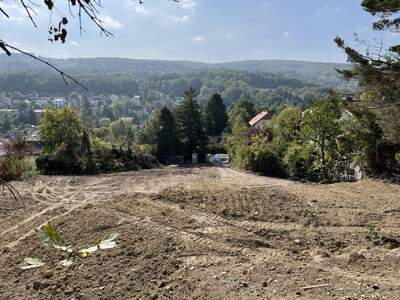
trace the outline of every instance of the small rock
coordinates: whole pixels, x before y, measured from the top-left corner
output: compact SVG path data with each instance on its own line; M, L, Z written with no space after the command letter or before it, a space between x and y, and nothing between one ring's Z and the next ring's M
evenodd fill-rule
M43 276L45 279L49 279L53 277L54 275L55 274L51 271L47 271Z
M36 291L41 289L42 287L41 281L40 283L39 281L34 281L33 284L33 289L36 290Z
M300 244L302 242L298 239L296 239L293 241L297 244Z
M248 288L249 284L246 282L241 282L241 286L245 288Z
M355 252L350 253L349 258L349 263L357 262L357 261L366 259L366 257L361 253L355 251Z
M262 288L263 286L264 288L268 286L268 282L266 281L265 280L262 284Z
M244 254L248 254L252 251L248 248L244 248L243 250L242 248L242 253Z
M168 291L172 291L173 289L171 285L168 285L164 288Z
M162 281L159 285L158 287L161 288L165 287L167 284L165 281Z
M372 288L375 290L379 290L380 288L378 285L374 284L373 283Z
M158 298L158 294L154 294L156 293L152 294L150 297L150 300L156 300Z
M303 294L299 291L297 291L296 294L296 296L301 296Z

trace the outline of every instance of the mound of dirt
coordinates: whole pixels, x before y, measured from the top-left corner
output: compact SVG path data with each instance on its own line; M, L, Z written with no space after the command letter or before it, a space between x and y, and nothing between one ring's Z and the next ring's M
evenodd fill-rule
M157 200L175 203L183 206L187 205L194 206L229 219L238 219L268 222L298 222L307 225L321 225L324 223L321 217L315 214L307 203L295 195L279 187L264 187L248 188L204 190L196 189L188 189L181 186L169 188L154 196Z

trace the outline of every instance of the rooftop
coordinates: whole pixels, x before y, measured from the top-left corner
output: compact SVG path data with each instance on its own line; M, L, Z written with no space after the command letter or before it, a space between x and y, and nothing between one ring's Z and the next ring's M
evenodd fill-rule
M257 115L252 119L250 120L249 125L252 126L256 125L256 124L262 120L267 119L271 119L271 117L267 111L263 111Z

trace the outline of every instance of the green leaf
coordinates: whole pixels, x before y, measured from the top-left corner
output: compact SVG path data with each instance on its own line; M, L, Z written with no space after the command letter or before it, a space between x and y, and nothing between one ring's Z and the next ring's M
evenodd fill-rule
M53 247L59 250L70 253L74 251L72 249L70 246L66 246L64 242L61 238L61 237L55 228L51 223L47 223L43 228L35 230L38 236L41 240L43 244L49 247Z
M25 261L25 265L21 267L24 270L32 269L34 268L38 268L44 266L45 264L44 262L37 258L25 258L24 261Z

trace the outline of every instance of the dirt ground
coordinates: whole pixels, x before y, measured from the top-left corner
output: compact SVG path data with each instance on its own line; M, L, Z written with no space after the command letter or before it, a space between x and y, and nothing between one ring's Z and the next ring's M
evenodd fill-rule
M400 185L368 180L355 183L343 183L328 185L305 184L241 173L227 168L212 167L190 168L169 167L160 169L89 177L38 177L27 182L15 183L25 199L26 208L8 211L9 199L2 199L0 214L0 299L400 299L400 210ZM98 251L87 257L76 257L69 268L58 264L69 254L43 246L33 231L50 221L54 225L67 243L75 248L87 247L111 233L119 233L116 248ZM39 269L21 270L25 257L38 257L47 264Z

